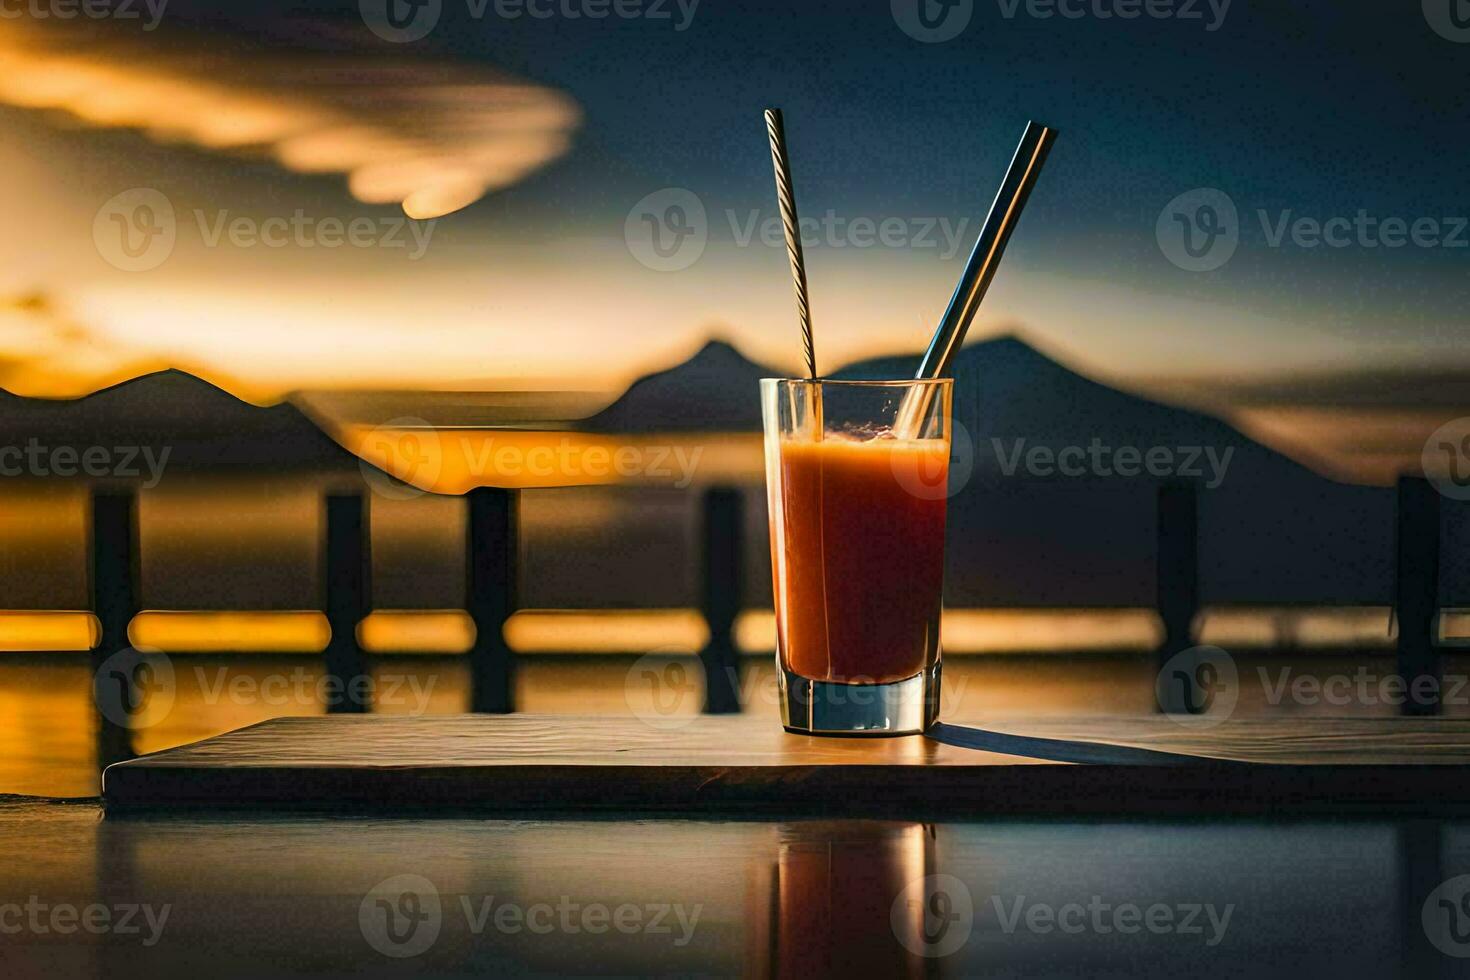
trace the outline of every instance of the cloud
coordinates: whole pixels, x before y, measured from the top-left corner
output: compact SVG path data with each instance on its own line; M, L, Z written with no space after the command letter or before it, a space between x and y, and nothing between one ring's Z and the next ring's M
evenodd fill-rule
M162 31L131 36L55 28L39 29L36 24L5 19L0 25L0 104L64 112L90 126L136 128L160 143L178 143L221 154L269 158L294 173L344 175L352 195L367 204L399 203L411 218L431 218L463 208L488 193L513 184L567 152L581 112L567 95L484 66L357 50L329 51L263 47L241 40L208 44L191 34Z
M75 397L162 366L99 338L58 308L46 295L36 293L0 298L0 387L15 394L37 397Z

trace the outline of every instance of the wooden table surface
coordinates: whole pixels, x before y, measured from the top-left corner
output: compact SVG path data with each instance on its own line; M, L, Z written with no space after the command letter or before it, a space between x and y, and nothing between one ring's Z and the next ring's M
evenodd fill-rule
M1470 807L1470 721L1459 719L1253 719L1194 728L1163 717L1029 721L993 719L982 725L942 725L929 737L835 739L792 735L766 720L744 716L703 716L654 725L632 718L519 715L424 717L350 716L283 718L109 767L104 777L104 801L115 807L314 806L568 810L817 811L829 813L938 812L950 814L1116 812L1122 813L1395 810L1446 812Z

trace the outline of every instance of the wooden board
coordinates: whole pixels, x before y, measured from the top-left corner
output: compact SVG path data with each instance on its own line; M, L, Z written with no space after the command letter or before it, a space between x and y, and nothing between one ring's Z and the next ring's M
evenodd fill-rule
M1185 728L1165 718L990 721L981 727L943 725L930 737L840 739L790 735L766 718L703 715L673 729L653 728L633 718L550 715L464 715L427 717L341 716L279 719L107 768L103 798L111 807L381 807L409 809L787 811L966 814L1119 812L1136 813L1391 810L1435 812L1470 808L1470 719L1241 720L1206 729Z

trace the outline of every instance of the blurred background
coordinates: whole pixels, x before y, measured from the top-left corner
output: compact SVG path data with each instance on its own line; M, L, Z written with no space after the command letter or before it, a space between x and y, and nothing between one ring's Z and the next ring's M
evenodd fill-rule
M363 0L358 4L101 3L85 9L36 0L0 20L0 591L0 791L76 796L97 790L95 668L112 640L95 610L94 491L131 495L136 582L126 642L169 658L171 706L133 734L132 750L147 752L274 715L324 711L329 496L359 495L369 563L352 643L376 678L374 710L461 711L473 705L470 661L485 622L472 614L469 490L510 489L515 601L492 644L516 656L516 710L637 712L643 658L698 667L692 655L728 640L739 659L743 708L776 714L768 657L774 644L755 380L800 371L800 348L760 109L785 109L805 237L821 372L850 377L905 376L936 325L1026 119L1042 119L1062 132L957 369L945 638L950 714L1152 711L1152 655L1162 643L1159 488L1186 485L1197 494L1198 604L1191 637L1235 653L1251 710L1317 710L1266 696L1277 664L1319 674L1393 665L1398 477L1427 475L1440 495L1436 638L1452 655L1470 605L1470 346L1464 344L1470 250L1463 186L1470 35L1444 4L1366 10L1313 1L1269 11L1232 3L1152 5L911 0L802 4L661 0ZM739 595L734 623L710 628L710 574ZM712 524L737 528L736 561L712 554Z

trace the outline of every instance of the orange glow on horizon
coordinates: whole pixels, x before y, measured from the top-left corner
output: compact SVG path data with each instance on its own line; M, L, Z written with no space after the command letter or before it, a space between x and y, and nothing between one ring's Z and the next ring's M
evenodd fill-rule
M525 610L515 613L505 625L507 644L520 653L554 653L565 652L602 653L657 652L664 653L696 653L708 642L709 632L703 617L693 609L665 609L657 610Z
M318 653L325 649L331 633L324 615L316 611L143 611L134 618L128 628L129 642L139 649L167 652L205 652Z
M372 653L463 654L471 648L476 638L476 628L470 616L462 610L374 610L357 625L357 637L363 649Z
M944 653L962 655L1019 653L1152 650L1162 638L1156 612L1146 609L1002 609L950 608L942 621ZM697 653L709 640L709 630L698 609L675 608L634 610L532 609L517 611L505 625L505 638L513 650L524 654ZM323 615L315 611L154 611L140 613L128 630L131 642L165 652L319 653L331 635ZM1297 609L1236 607L1204 609L1197 627L1199 641L1243 649L1277 649L1284 643L1305 648L1387 648L1391 643L1387 607L1308 607ZM358 625L358 638L367 652L386 654L461 654L471 649L475 625L463 610L377 609ZM63 652L90 650L101 638L95 616L88 611L0 611L0 652ZM775 615L770 609L741 612L735 624L736 647L746 654L768 654L775 649ZM1440 616L1440 637L1447 646L1470 646L1470 609L1445 609Z
M85 611L10 611L0 611L0 652L57 652L90 650L101 641L101 627L95 615Z
M717 434L616 436L568 431L426 428L348 425L339 439L351 452L416 489L446 494L461 494L480 485L520 489L627 484L685 487L716 480L757 481L764 469L760 434ZM400 488L399 493L411 495L412 489Z

